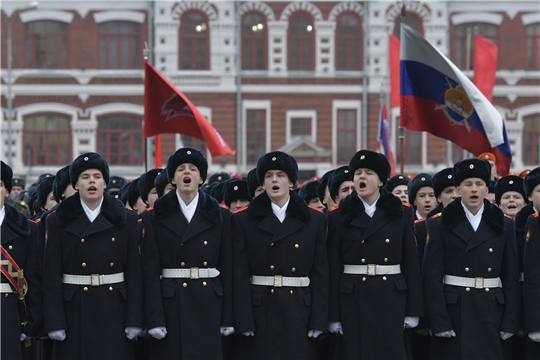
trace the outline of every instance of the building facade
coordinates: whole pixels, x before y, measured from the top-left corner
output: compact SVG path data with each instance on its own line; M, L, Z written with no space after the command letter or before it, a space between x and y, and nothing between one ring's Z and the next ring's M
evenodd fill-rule
M327 2L220 1L44 2L31 9L24 1L2 1L2 55L2 89L1 158L11 163L16 175L26 177L31 181L44 172L54 172L85 151L97 151L108 159L112 173L133 178L154 166L153 140L143 138L143 49L149 48L149 61L181 90L201 111L237 154L212 158L208 152L210 172L224 171L245 174L255 166L258 157L268 151L282 150L298 158L301 181L346 163L359 148L375 149L380 105L389 103L389 35L399 35L402 5L406 10L404 21L420 32L469 76L474 76L469 54L474 51L471 34L481 34L499 46L498 68L493 103L504 117L513 153L512 172L540 165L540 13L536 1L493 2L475 1L411 1L399 2L377 1ZM398 142L399 106L389 109L398 171L402 155L406 173L435 172L468 155L460 148L430 134L405 131L404 152L400 154ZM173 134L161 135L163 163L180 143L206 150L201 140ZM12 67L8 63L8 53L12 54Z

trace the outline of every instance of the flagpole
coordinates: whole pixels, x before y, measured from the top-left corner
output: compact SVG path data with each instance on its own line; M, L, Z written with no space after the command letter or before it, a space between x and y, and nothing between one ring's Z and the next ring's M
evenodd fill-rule
M144 154L145 162L144 160L145 174L148 170L148 144L149 138L145 137L144 146ZM146 63L148 60L149 51L147 42L145 40L144 44L143 55L144 62Z
M405 136L404 133L404 129L401 125L401 119L400 122L398 138L399 142L400 166L400 173L404 175L404 140ZM405 4L404 2L401 9L400 20L400 24L404 23L405 22L406 12ZM401 28L400 30L400 41L402 44L401 37L402 37Z

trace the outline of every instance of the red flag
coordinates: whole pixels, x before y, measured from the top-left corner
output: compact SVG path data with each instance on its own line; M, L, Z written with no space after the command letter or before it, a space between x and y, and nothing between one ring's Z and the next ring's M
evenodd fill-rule
M204 140L208 149L213 157L228 154L235 155L236 151L232 150L218 132L197 109L193 103L181 92L162 74L149 63L145 63L144 120L144 136L148 137L164 133L178 133L187 135Z
M400 106L400 41L396 36L391 34L389 37L389 61L390 83L390 107L396 107Z
M161 168L162 166L162 159L161 144L160 135L156 135L155 138L155 168Z
M474 75L473 82L491 103L493 95L493 90L495 83L497 66L498 48L495 44L488 39L479 35L475 35L474 39L475 43L473 63Z

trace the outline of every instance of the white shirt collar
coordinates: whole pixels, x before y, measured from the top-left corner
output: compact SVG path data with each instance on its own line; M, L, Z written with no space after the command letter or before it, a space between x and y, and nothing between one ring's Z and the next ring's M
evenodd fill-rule
M195 213L197 206L199 198L199 194L197 191L197 194L190 203L191 204L187 205L185 203L179 194L177 190L176 193L180 206L181 210L188 222L189 223L193 217Z
M5 206L2 206L1 210L0 208L0 226L2 225L5 217Z
M480 224L482 216L482 214L484 210L484 206L483 204L479 211L474 216L467 208L463 203L461 200L461 205L462 205L468 220L475 231L477 230Z
M81 204L83 209L87 216L90 222L93 222L97 217L100 213L103 201L103 199L102 197L100 204L95 208L97 209L92 210L86 205L82 199L80 199Z
M416 212L416 217L417 219L421 219L424 218L418 211L417 209Z
M286 202L281 208L277 205L272 202L271 204L272 210L274 214L279 220L281 222L283 222L286 216L286 212L290 199L290 195Z
M380 197L380 192L378 196L378 197L372 205L367 204L367 202L366 202L358 195L359 198L362 202L364 204L365 212L368 216L373 217L374 212L376 211L377 207L376 205Z

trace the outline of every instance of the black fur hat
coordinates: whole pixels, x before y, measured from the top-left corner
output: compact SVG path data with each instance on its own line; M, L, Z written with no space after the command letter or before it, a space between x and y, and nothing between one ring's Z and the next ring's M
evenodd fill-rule
M256 172L258 181L261 186L264 182L264 177L266 173L271 170L280 170L286 173L289 179L293 185L296 184L298 176L298 167L296 159L288 154L280 151L273 151L275 152L270 152L262 156L258 159Z
M420 173L415 176L408 184L408 198L410 204L414 204L415 197L420 188L425 187L433 187L433 183L432 176L426 173Z
M53 190L53 184L55 180L55 177L46 177L41 180L38 184L37 193L37 201L40 209L45 209L48 194L52 192ZM47 209L45 210L49 210L51 209Z
M137 200L140 196L139 187L138 185L140 180L140 176L139 178L134 179L130 182L128 187L127 188L127 198L129 206L133 209L136 206Z
M317 189L319 184L319 180L311 180L304 183L304 184L300 189L299 193L297 194L307 203L308 203L313 199L318 197L317 193Z
M70 164L60 169L56 174L54 179L53 188L53 196L58 203L66 199L62 195L62 194L70 183L70 179L69 170Z
M169 182L166 169L164 169L158 173L154 180L154 186L156 189L158 196L159 197L163 197L165 188Z
M215 173L208 178L208 184L212 184L214 182L224 182L230 179L231 179L231 175L225 172L217 172L219 173Z
M223 201L229 208L232 201L237 200L247 200L251 202L252 198L249 193L248 188L248 184L247 180L241 179L233 178L225 182L223 192Z
M342 183L346 181L352 181L352 178L349 166L345 165L338 168L334 170L328 181L328 186L330 195L333 200L338 196L339 189Z
M211 185L210 193L210 197L211 196L219 202L217 203L223 203L223 190L225 183L226 182L214 182L215 185Z
M323 202L325 195L326 188L328 185L329 178L330 178L334 171L334 169L328 171L319 179L317 189L317 195L319 198L321 202Z
M158 175L163 169L161 168L155 168L148 171L139 178L138 187L141 198L146 204L148 200L148 194L151 189L155 187L154 183L155 179Z
M110 179L107 186L106 191L110 191L112 189L121 189L124 185L128 183L127 179L123 176L113 175L114 176L110 176Z
M386 184L385 187L386 190L391 193L397 186L403 185L407 186L411 180L405 175L399 174L398 174L389 179Z
M198 168L203 184L207 176L208 164L207 160L199 150L189 147L184 147L179 149L173 154L169 158L166 166L168 179L171 184L175 174L177 167L185 163L190 163L194 165Z
M248 191L249 194L252 199L255 197L255 193L256 189L260 186L258 182L256 168L254 168L249 171L247 175Z
M118 191L118 192L115 196L115 198L119 199L124 205L128 204L128 199L130 184L132 183L128 182Z
M540 184L540 167L537 167L533 169L525 176L524 181L524 188L527 199L530 197L535 187Z
M359 150L351 159L349 165L349 172L352 180L355 172L358 168L365 168L370 169L376 172L384 186L388 179L391 169L390 165L386 157L382 154L373 151L367 150Z
M4 184L4 186L8 192L11 192L12 188L12 184L13 174L11 167L2 161L1 162L1 180Z
M514 191L520 193L524 199L525 203L528 203L528 197L526 196L523 184L524 184L524 179L518 176L512 175L508 175L502 177L497 180L495 187L495 196L496 204L499 205L503 194L509 191Z
M89 169L96 169L101 171L103 177L106 184L110 183L109 182L109 167L107 162L105 158L99 154L94 152L88 152L77 157L71 164L69 170L70 178L72 186L75 188L75 184L76 184L81 173Z
M443 169L438 172L433 176L432 180L434 192L435 197L438 198L446 187L454 186L453 175L453 170L452 166L447 168Z
M459 186L464 179L473 178L479 178L485 181L487 187L489 186L491 181L491 167L490 163L486 160L481 159L477 158L470 158L458 162L454 165L453 170L454 186Z
M13 178L12 181L12 186L17 186L21 187L24 191L26 184L26 180L21 178Z

